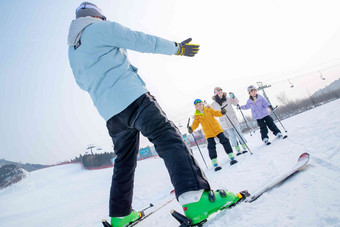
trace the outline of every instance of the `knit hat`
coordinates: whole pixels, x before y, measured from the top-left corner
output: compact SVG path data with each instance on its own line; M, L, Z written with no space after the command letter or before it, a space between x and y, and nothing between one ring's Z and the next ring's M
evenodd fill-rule
M247 88L248 92L248 94L251 90L255 90L253 89L257 90L255 86L251 85Z
M214 91L214 95L215 95L221 90L223 90L219 87L215 87Z
M83 2L76 10L76 18L83 17L91 16L92 17L98 17L102 19L102 20L106 20L106 18L102 13L101 9L96 6L95 4L87 2Z

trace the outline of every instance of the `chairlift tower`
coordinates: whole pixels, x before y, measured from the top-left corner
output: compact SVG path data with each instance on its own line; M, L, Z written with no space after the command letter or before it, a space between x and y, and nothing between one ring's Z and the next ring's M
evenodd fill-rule
M92 149L96 147L97 146L92 145L94 144L89 144L91 145L88 145L87 150L90 150L92 155L93 155Z
M272 105L267 95L266 94L265 90L263 90L272 86L270 85L263 85L263 83L262 82L258 82L257 81L258 87L259 85L258 90L262 90L264 96L270 105Z

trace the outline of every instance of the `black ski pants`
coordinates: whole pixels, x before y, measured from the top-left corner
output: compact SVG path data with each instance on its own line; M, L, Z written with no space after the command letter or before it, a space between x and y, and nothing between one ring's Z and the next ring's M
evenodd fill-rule
M261 119L258 119L257 121L259 128L260 126L261 139L268 138L268 128L272 131L274 135L277 135L277 133L281 132L276 125L273 120L271 116L269 115Z
M217 158L216 145L216 143L214 137L212 137L207 139L208 143L208 147L209 155L210 159L214 159ZM233 152L233 151L228 138L225 136L223 132L217 135L218 139L219 137L220 142L223 146L226 153L228 154Z
M190 149L183 140L181 134L177 128L166 116L153 96L148 93L145 93L131 104L124 110L107 121L107 127L110 135L113 141L115 154L117 155L114 166L110 196L109 206L110 206L109 216L116 217L125 216L131 213L132 208L131 205L133 196L134 178L134 174L137 163L137 156L139 149L139 138L140 132L153 143L158 154L163 159L167 169L177 197L183 193L194 190L206 189L210 190L210 186L204 174L196 162Z

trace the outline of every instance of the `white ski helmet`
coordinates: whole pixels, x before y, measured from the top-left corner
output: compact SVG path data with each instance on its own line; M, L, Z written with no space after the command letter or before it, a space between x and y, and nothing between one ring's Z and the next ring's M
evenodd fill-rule
M255 86L251 85L247 88L248 92L248 93L252 90L254 89L257 90Z

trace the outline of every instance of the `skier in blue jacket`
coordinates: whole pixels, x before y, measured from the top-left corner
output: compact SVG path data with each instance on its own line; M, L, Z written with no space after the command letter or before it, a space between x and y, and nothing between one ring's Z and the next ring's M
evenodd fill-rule
M140 132L154 144L159 156L163 159L168 171L178 199L185 211L186 216L192 219L194 223L198 223L207 218L211 213L230 205L239 199L234 193L228 191L227 196L219 191L209 192L210 186L204 174L193 157L191 150L182 139L181 133L173 123L169 121L154 97L148 91L143 80L139 77L137 68L130 63L127 56L127 49L145 53L153 53L193 57L199 51L199 45L190 44L191 39L178 43L140 32L134 31L115 22L107 21L101 10L95 5L85 1L76 10L76 19L72 21L69 31L68 40L69 47L68 51L70 64L76 81L80 88L89 93L100 115L105 119L108 130L114 144L114 149L117 156L115 162L110 194L110 214L112 226L122 226L138 220L141 214L133 210L131 206L132 201L134 176L139 148L139 136ZM216 196L214 202L209 201L212 195Z

